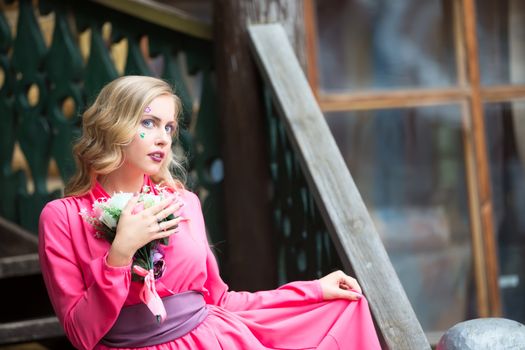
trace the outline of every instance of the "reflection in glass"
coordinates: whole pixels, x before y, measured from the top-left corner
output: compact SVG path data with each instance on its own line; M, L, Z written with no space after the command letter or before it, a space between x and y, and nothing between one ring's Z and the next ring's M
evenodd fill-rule
M525 84L525 0L505 0L495 1L477 0L476 5L478 22L477 27L480 67L481 81L483 85L512 84Z
M447 87L456 84L456 66L452 17L452 0L431 1L409 0L377 0L373 1L353 0L323 0L316 1L320 86L324 91L337 92L360 89L378 89L432 87Z
M508 102L506 103L485 105L488 157L489 155L494 214L494 230L498 247L500 270L500 284L504 317L525 323L525 216L523 212L525 208L525 102Z
M327 121L386 248L390 258L421 324L425 331L444 331L468 317L469 302L474 299L468 294L471 274L471 249L463 145L463 129L460 108L455 106L436 107L359 112L327 113Z

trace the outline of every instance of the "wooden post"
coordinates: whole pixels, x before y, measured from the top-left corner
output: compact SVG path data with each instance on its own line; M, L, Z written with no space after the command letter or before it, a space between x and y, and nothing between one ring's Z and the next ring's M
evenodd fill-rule
M227 0L214 0L215 66L223 148L225 205L226 215L226 233L229 256L225 271L231 288L237 290L257 290L274 288L277 282L275 250L273 242L275 236L270 199L270 183L264 110L261 86L252 56L249 50L247 28L250 23L281 22L284 26L305 68L303 9L301 1L289 0L257 0L249 1Z

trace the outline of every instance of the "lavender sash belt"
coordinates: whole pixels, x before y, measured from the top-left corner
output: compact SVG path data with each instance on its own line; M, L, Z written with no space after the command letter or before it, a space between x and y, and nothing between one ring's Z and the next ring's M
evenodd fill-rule
M183 336L190 332L200 324L205 318L208 312L203 296L199 292L191 291L185 292L162 298L167 313L167 317L163 323L158 324L155 318L144 303L123 307L115 323L106 335L102 338L101 343L110 347L142 347L156 345L168 342Z

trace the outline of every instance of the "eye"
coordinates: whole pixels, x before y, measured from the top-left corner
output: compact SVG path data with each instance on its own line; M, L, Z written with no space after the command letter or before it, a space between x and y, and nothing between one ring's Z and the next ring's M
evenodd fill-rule
M166 125L165 128L166 132L170 134L174 132L174 126L172 125Z
M145 127L146 128L152 128L154 125L154 121L150 119L145 119L141 121L141 125Z

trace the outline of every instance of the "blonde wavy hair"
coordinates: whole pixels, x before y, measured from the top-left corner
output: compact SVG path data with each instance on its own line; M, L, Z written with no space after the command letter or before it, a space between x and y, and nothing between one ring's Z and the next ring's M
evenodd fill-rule
M132 139L136 132L146 107L156 98L162 95L168 95L173 96L176 108L175 120L178 128L178 118L182 109L180 100L167 82L157 78L145 76L124 76L114 80L103 87L95 101L82 115L82 134L73 148L73 155L78 169L66 186L64 192L65 196L81 195L89 192L94 185L98 175L105 175L119 168L124 163L124 148L131 143ZM186 173L184 168L171 151L169 152L158 173L151 177L154 182L177 188L183 188ZM176 171L179 178L175 179L170 171Z

